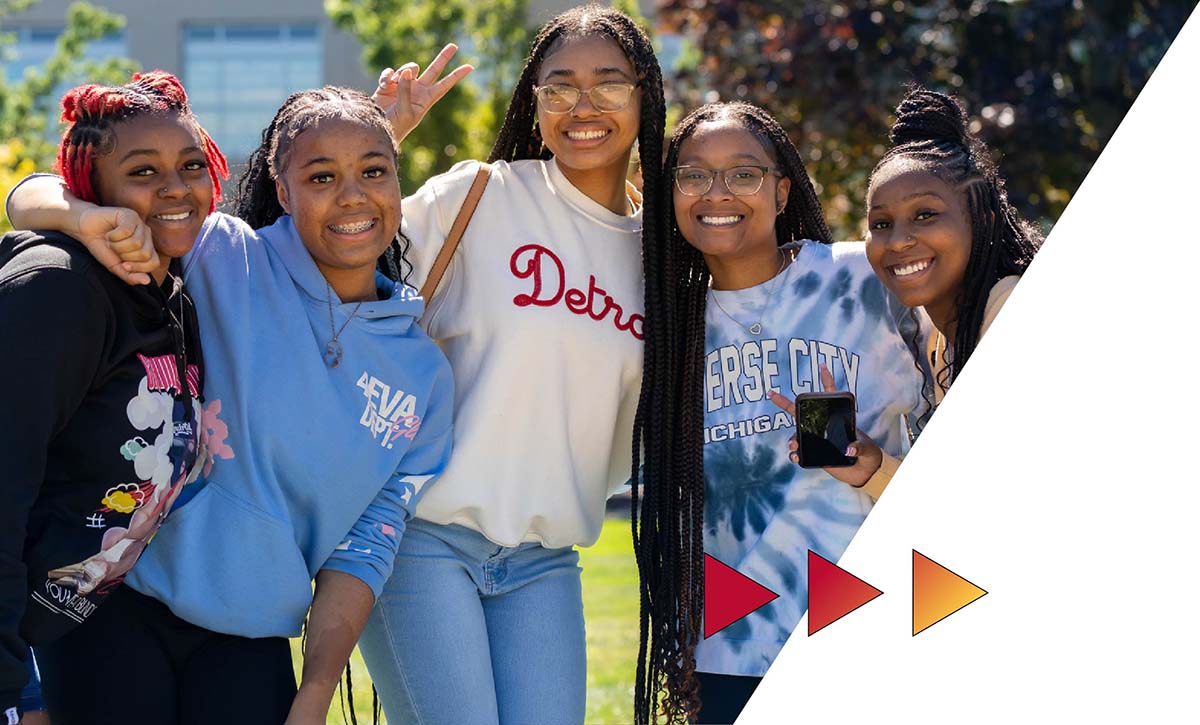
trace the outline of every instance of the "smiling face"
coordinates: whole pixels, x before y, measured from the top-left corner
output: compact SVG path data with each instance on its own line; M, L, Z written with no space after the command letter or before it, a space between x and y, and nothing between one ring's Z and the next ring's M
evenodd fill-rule
M696 197L682 194L677 183L672 183L676 222L683 237L713 263L768 256L774 259L776 245L775 221L778 211L785 206L790 188L790 180L768 172L756 194L745 196L734 195L729 189L722 173L714 178L708 191ZM763 166L777 170L777 162L754 135L734 120L702 122L680 146L677 165L713 170L725 170L740 166Z
M93 162L93 182L99 204L126 207L137 213L147 224L165 269L170 260L183 255L191 249L212 204L213 187L201 138L194 121L174 113L139 115L113 124L115 141L111 152L96 156Z
M584 91L574 109L565 113L549 113L538 102L537 117L543 141L564 170L587 171L598 169L618 169L623 175L628 166L631 149L638 135L641 106L641 88L634 89L626 106L619 111L601 112L594 107L586 91L602 83L621 82L635 85L639 80L632 64L615 42L603 36L587 36L567 39L553 45L540 65L537 86L566 85Z
M336 290L341 281L350 281L350 287L361 286L364 278L370 286L377 260L393 239L400 225L400 190L396 172L395 154L390 139L383 131L352 120L328 118L300 133L288 149L276 182L280 205L290 215L304 244L321 272Z
M926 170L898 159L883 168L868 195L868 233L867 256L878 277L908 307L924 306L939 326L950 319L963 281L971 250L971 226L963 194Z

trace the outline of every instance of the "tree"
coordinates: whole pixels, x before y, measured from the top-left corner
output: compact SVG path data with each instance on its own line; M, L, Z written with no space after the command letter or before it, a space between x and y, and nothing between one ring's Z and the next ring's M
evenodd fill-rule
M78 2L68 7L65 30L57 40L55 52L44 67L27 69L22 79L9 85L0 74L0 195L6 196L12 185L32 171L50 169L57 147L47 139L47 119L56 99L55 91L65 83L86 79L103 83L125 82L135 66L127 59L110 59L97 63L82 60L87 43L104 37L124 27L124 18L82 2ZM0 31L8 17L32 6L38 0L0 0ZM12 34L0 32L0 58L6 58L13 42ZM0 221L0 231L10 229L6 218Z
M975 115L972 126L999 155L1011 198L1026 216L1048 226L1057 218L1196 4L1195 0L1044 0L1034 3L993 0L764 0L752 3L733 0L668 0L661 6L660 27L683 35L694 45L693 63L679 72L673 92L688 109L708 100L745 100L769 109L785 127L805 158L837 237L861 238L866 179L886 146L892 112L910 80L960 96Z
M525 19L525 0L495 0L485 3L462 0L326 0L327 12L338 27L352 34L364 45L364 64L373 78L385 67L397 67L412 60L424 66L448 42L458 42L461 50L452 63L471 62L477 70L442 99L403 143L400 173L405 187L414 190L429 177L448 168L453 161L485 157L502 122L507 103L522 68L529 37Z

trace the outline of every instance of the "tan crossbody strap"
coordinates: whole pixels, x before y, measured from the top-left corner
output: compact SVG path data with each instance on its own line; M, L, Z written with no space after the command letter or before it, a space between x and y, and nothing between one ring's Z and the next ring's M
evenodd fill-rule
M460 210L420 291L427 304L436 290L454 254L469 223L488 182L491 170L491 165L484 163L480 167Z

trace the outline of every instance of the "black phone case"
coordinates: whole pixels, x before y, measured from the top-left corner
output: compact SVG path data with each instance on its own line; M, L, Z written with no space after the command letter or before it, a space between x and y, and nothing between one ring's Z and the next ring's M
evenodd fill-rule
M846 400L849 404L841 406L841 413L847 419L842 422L847 426L848 444L856 439L857 427L855 410L856 406L854 395L846 390L833 392L803 393L797 396L795 401L796 409L794 414L797 420L797 433L799 466L806 468L849 467L856 463L856 457L844 455L844 446L838 447L826 437L817 436L801 429L799 410L802 401L810 400Z

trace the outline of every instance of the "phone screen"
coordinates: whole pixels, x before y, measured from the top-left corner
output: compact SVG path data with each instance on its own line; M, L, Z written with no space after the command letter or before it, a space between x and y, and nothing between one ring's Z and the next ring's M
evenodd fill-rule
M832 395L801 395L796 402L796 416L799 444L799 462L802 467L810 468L848 466L854 465L856 459L845 455L845 450L856 437L855 408L853 396L847 393Z

